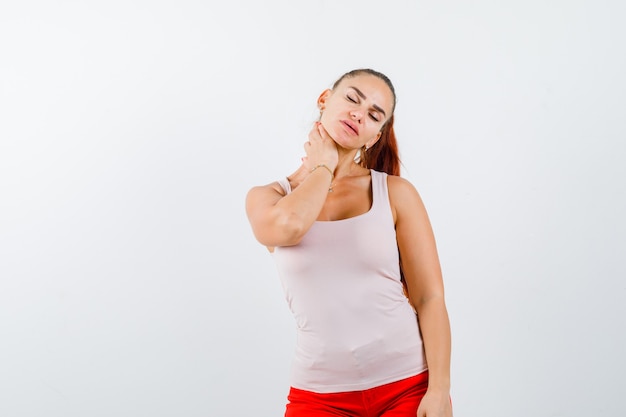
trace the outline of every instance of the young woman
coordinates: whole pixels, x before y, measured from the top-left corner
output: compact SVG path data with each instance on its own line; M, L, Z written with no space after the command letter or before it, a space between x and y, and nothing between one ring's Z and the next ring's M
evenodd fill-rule
M251 188L246 198L246 210L255 238L269 249L276 262L287 300L297 325L297 341L290 379L291 383L285 417L358 416L406 416L451 417L450 386L450 326L444 298L443 280L434 237L427 213L419 194L412 184L400 176L400 164L393 126L396 98L393 84L384 74L370 69L357 69L342 75L331 88L323 91L317 100L320 116L304 145L305 156L299 168L289 176L276 182Z

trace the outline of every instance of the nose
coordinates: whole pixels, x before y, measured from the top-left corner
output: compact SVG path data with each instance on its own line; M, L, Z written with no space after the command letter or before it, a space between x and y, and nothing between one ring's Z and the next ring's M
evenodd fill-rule
M362 113L358 110L352 110L350 113L351 116L353 120L358 121L360 122L362 117Z

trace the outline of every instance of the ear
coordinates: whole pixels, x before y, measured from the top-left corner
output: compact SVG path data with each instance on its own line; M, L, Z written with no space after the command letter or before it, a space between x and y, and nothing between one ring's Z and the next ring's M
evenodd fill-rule
M368 149L375 145L380 138L383 132L379 131L376 136L366 143L366 148Z
M328 89L327 89L322 92L318 98L317 103L319 110L323 110L326 105L326 102L328 98L332 94L332 90Z

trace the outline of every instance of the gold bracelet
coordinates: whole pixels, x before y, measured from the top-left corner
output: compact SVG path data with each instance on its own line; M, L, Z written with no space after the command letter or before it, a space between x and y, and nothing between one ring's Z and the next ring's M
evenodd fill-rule
M329 194L330 193L333 192L333 188L334 174L332 170L325 164L319 164L317 165L311 169L310 173L311 173L320 167L324 167L330 173L331 177L330 185L328 189Z
M317 165L311 169L310 173L311 173L320 167L324 167L330 173L331 177L331 184L334 179L334 174L332 170L325 164L319 164Z

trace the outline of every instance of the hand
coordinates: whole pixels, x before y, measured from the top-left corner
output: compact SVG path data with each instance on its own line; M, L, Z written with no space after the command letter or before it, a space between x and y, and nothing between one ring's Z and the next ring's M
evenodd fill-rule
M318 165L323 164L327 166L330 170L334 171L338 163L338 153L336 143L330 136L320 122L316 122L308 136L308 140L304 145L306 156L302 158L303 164L306 168L309 171Z
M452 417L452 407L449 394L427 390L419 405L417 413L417 417Z

